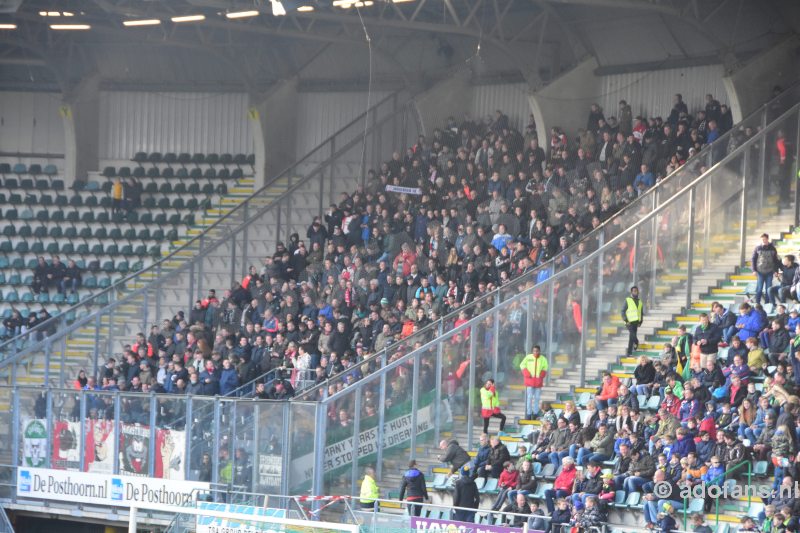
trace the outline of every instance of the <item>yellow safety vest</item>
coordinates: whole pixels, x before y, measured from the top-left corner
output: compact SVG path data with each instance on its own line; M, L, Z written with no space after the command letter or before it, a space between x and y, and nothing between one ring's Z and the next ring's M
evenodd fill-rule
M631 297L626 297L626 320L629 322L639 322L642 318L642 301L638 299L638 302Z
M484 387L480 389L481 402L481 406L483 410L493 410L499 406L499 397L496 391L492 392Z

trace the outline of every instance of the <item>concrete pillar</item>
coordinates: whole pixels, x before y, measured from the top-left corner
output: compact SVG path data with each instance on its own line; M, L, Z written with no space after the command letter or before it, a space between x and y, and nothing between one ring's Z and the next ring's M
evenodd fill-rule
M745 64L735 69L723 79L731 106L734 122L738 122L750 114L772 97L774 85L779 85L785 89L798 79L800 74L798 54L800 47L800 36L793 35L766 51L752 58Z
M592 103L597 102L601 89L601 78L594 73L599 64L594 57L581 63L546 86L533 93L530 97L531 107L536 121L540 145L546 149L549 145L549 132L552 127L558 126L571 138L576 137L578 128L585 127L588 110Z
M255 183L256 190L294 162L296 141L298 104L298 79L280 81L265 94L252 96L249 117L253 135L256 162Z
M68 92L59 110L63 122L65 134L65 186L69 187L76 181L85 181L88 177L88 172L98 170L99 164L99 91L98 81L95 76L86 80Z
M423 134L431 138L433 130L446 124L447 117L452 116L459 118L471 107L473 91L470 82L470 69L462 69L443 81L436 84L419 95L415 99L417 109Z

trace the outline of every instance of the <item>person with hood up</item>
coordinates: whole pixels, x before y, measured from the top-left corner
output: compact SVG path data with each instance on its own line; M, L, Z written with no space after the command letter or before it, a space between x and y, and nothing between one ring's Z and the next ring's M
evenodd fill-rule
M429 499L424 474L417 468L417 464L415 460L411 460L408 465L408 469L404 474L401 485L399 497L400 501L406 500L408 503L408 511L410 516L420 516L422 507L419 503L425 499Z
M476 512L465 510L468 509L478 509L480 500L480 494L477 485L471 475L470 466L466 465L461 468L459 479L455 482L453 501L453 506L457 508L466 508L466 509L455 509L453 519L457 521L466 522L470 523L474 522Z

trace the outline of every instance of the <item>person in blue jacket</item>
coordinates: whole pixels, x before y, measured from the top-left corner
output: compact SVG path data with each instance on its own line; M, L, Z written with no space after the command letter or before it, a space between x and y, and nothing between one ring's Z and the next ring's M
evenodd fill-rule
M751 337L757 338L763 327L763 321L761 315L752 308L747 302L741 304L739 309L740 313L735 326L737 328L739 338L744 342Z
M470 471L473 477L487 477L487 472L485 467L488 463L491 450L488 434L484 433L479 437L480 446L475 457L472 459Z
M239 386L239 378L236 370L232 365L230 359L223 359L223 368L220 375L219 382L219 391L222 396L226 396Z

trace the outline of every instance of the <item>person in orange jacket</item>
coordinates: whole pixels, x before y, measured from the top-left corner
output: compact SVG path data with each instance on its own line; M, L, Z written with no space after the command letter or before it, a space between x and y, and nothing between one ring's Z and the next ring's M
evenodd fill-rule
M620 383L619 378L608 372L603 372L602 385L599 395L598 393L595 397L596 404L598 409L604 410L610 405L616 405L618 397L618 390Z

